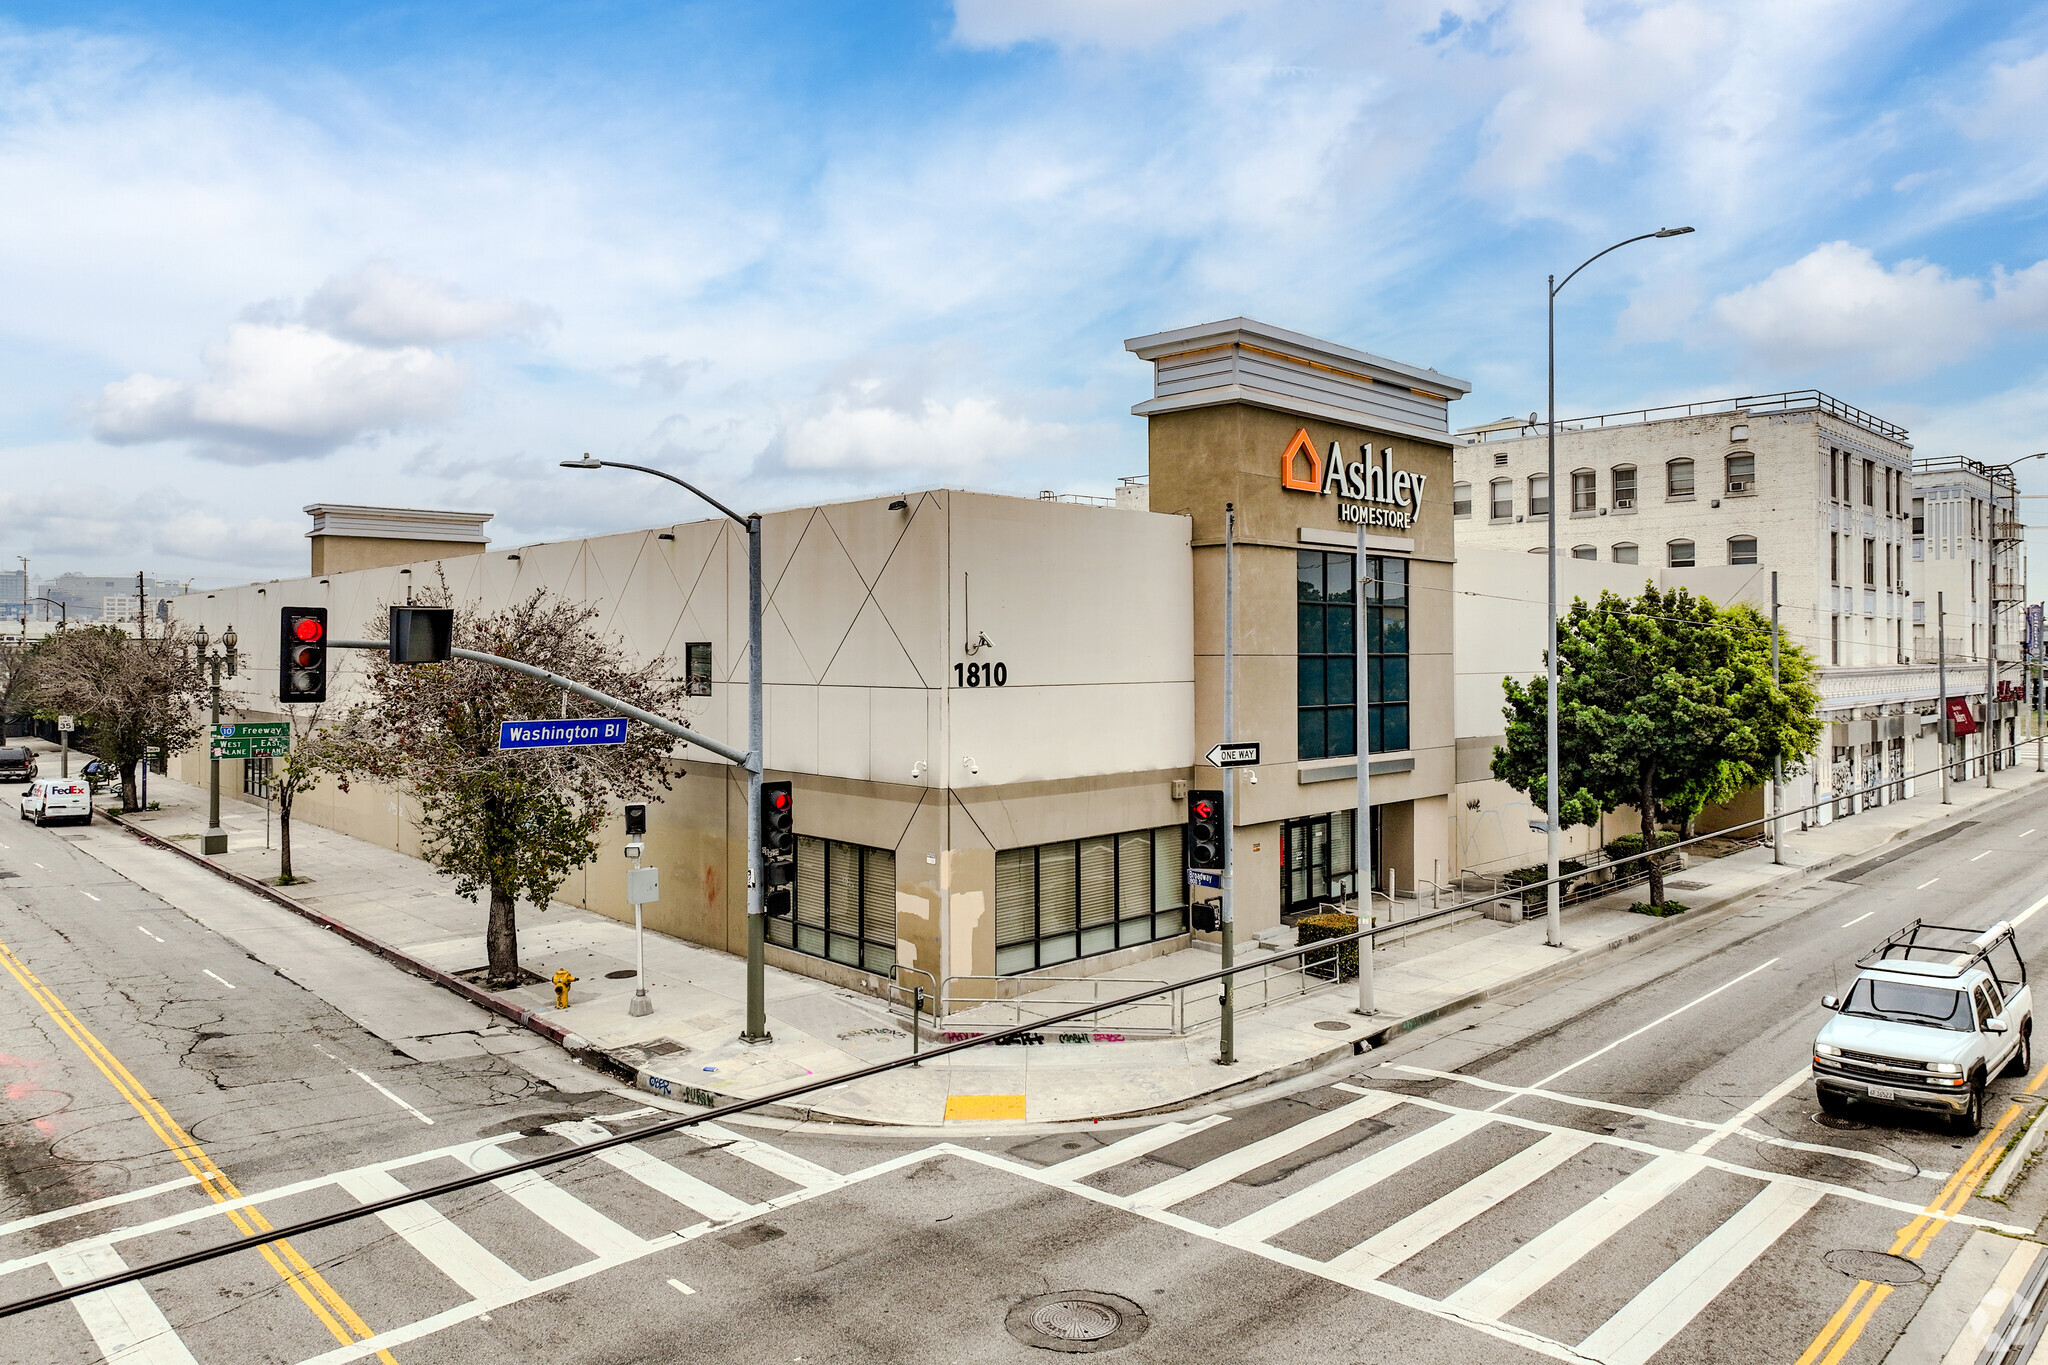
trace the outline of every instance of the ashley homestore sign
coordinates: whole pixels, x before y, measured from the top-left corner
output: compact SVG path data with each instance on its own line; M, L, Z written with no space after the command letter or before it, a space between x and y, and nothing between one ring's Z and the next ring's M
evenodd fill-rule
M1370 441L1359 446L1362 459L1346 463L1341 442L1331 440L1326 459L1303 428L1297 432L1281 458L1282 486L1295 491L1340 498L1339 520L1347 523L1403 529L1412 528L1427 476L1393 466L1394 449L1384 447L1376 461Z

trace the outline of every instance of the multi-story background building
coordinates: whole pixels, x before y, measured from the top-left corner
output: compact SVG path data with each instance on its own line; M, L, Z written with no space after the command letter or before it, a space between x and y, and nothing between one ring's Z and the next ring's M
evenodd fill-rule
M1997 767L1999 750L2016 737L2018 699L2025 694L2021 672L2027 578L2023 528L2017 514L2017 486L2011 467L1954 456L1916 461L1911 512L1913 654L1921 665L1943 658L1948 665L1950 694L1970 696L1977 724L1984 724L1981 701L1995 671L1994 706L1989 727L1997 741L1987 746L1963 736L1956 757L1966 760L1988 748Z
M133 621L137 612L137 574L93 575L70 572L44 581L38 592L67 608L64 615L71 623L106 621L117 623ZM190 582L146 577L143 581L151 619L161 618L160 604L191 590Z

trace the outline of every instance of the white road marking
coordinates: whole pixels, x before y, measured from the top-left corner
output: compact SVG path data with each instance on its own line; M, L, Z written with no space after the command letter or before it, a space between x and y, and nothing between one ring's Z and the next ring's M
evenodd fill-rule
M79 887L80 892L88 898L98 902L102 899L92 893Z
M1477 1112L1466 1115L1450 1115L1430 1127L1379 1150L1221 1229L1227 1235L1261 1242L1279 1234L1398 1173L1486 1126L1490 1120Z
M71 1300L103 1358L119 1365L198 1365L142 1284L133 1282ZM126 1263L111 1246L87 1246L52 1258L49 1266L62 1285L73 1285L126 1269Z
M685 1295L693 1295L698 1291L677 1279L671 1277L668 1281L669 1285Z
M1192 1122L1169 1122L1129 1135L1115 1142L1044 1167L1046 1172L1064 1179L1078 1181L1125 1162L1134 1160L1160 1148L1226 1121L1228 1116L1217 1114Z
M1766 1187L1738 1212L1710 1233L1579 1345L1580 1352L1611 1365L1644 1365L1822 1198L1819 1192L1775 1184Z
M0 1225L0 1237L101 1209L140 1200L198 1183L197 1177L187 1175L155 1185L27 1217Z
M1939 875L1913 888L1916 890L1922 890L1940 880Z
M1126 1206L1136 1210L1166 1209L1248 1173L1401 1103L1406 1097L1387 1092L1367 1092L1361 1099L1302 1121L1269 1136L1223 1154L1199 1166L1151 1186L1124 1201Z
M1771 1106L1807 1082L1811 1075L1811 1066L1806 1066L1797 1071L1687 1149L1691 1153L1704 1154L1724 1139L1742 1131L1748 1124Z
M394 1103L405 1109L426 1124L432 1125L434 1120L384 1086L359 1070L350 1067L351 1074L356 1075L367 1084Z
M549 1182L542 1171L500 1178L491 1183L559 1232L569 1237L601 1260L633 1259L649 1251L649 1243L562 1188Z
M41 864L32 860L32 864L38 868L44 870L49 870Z
M1652 1160L1572 1213L1519 1246L1493 1266L1443 1300L1447 1308L1498 1320L1673 1192L1702 1169L1695 1159L1673 1155Z
M439 1271L476 1300L525 1290L530 1282L424 1201L381 1212L375 1216L412 1246ZM363 1204L405 1193L406 1187L387 1171L364 1170L346 1173L334 1182Z
M143 926L137 925L138 931L143 933L161 944L166 941Z
M1531 1089L1544 1087L1573 1070L1590 1062L1693 1008L1776 963L1779 959L1774 957L1671 1011L1535 1082ZM1509 1096L1490 1107L1496 1109L1512 1101L1515 1096Z
M1866 919L1870 918L1875 912L1865 912L1865 913L1843 924L1839 927L1845 928L1852 927Z
M813 1162L742 1136L714 1123L702 1123L689 1130L707 1142L724 1144L721 1149L801 1187L812 1189L835 1188L845 1182L845 1177Z
M1974 856L1968 861L1977 861L1995 851L1988 849Z
M1328 1262L1332 1271L1378 1277L1401 1264L1564 1163L1593 1144L1591 1135L1551 1134Z
M2036 830L2032 828L2015 837L2022 838L2027 837L2036 832Z
M203 973L211 977L229 989L235 989L232 983L226 982L224 978L213 972L209 969L202 969Z
M597 1152L597 1158L671 1199L715 1222L727 1222L759 1212L766 1206L743 1201L636 1146L628 1145ZM593 1132L582 1124L562 1123L545 1126L551 1131L581 1145L610 1135L601 1131Z
M2023 911L2013 917L2008 921L2011 926L2016 927L2032 916L2045 906L2048 906L2048 895L2036 901Z

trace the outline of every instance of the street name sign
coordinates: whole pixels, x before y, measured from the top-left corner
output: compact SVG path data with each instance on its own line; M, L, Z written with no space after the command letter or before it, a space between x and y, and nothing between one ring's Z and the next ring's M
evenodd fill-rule
M501 723L500 750L621 744L626 740L628 721L622 717L509 721Z
M291 727L289 722L268 723L236 723L213 726L210 742L210 757L218 759L246 759L256 757L275 757L287 755L290 749Z
M1205 756L1207 762L1219 768L1259 766L1261 749L1259 742L1231 744L1216 744Z
M1196 869L1190 869L1187 874L1189 885L1195 888L1221 889L1222 883L1221 871Z

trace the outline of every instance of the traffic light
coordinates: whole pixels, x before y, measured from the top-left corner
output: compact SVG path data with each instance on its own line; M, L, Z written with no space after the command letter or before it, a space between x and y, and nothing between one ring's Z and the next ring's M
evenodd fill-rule
M625 831L628 836L644 836L647 831L647 805L643 803L629 803L624 806Z
M327 692L327 609L322 607L288 607L281 608L279 684L279 700L284 703L314 703L326 701Z
M390 663L405 665L446 662L452 658L452 607L431 607L393 606L389 609L388 647Z
M763 874L762 902L767 914L788 916L793 910L796 839L793 827L793 787L789 782L762 783L760 816Z
M1222 870L1224 866L1224 847L1225 793L1219 790L1199 790L1188 793L1187 850L1188 867L1193 870Z

